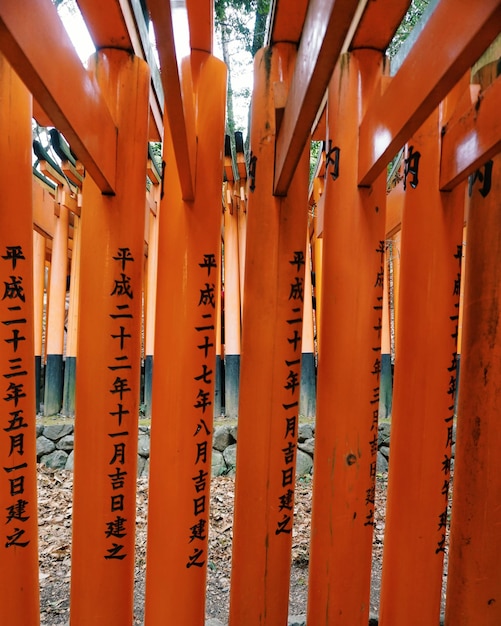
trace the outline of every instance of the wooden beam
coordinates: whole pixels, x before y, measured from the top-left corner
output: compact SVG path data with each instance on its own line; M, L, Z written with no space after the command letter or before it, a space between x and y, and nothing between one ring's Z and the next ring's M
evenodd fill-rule
M213 54L214 9L214 0L186 0L190 30L190 46L192 50L198 50L207 52Z
M272 45L276 43L283 42L297 43L301 38L308 4L308 0L295 0L291 2L287 0L274 0L271 9L271 19L268 40L268 45Z
M452 88L499 33L501 29L501 0L484 0L478 3L467 0L442 0L435 9L421 34L387 89L369 108L360 127L359 172L359 185L370 186L412 134L417 130Z
M501 151L501 119L499 113L499 105L501 101L501 76L493 84L484 91L480 93L477 100L467 113L447 126L442 141L440 176L440 188L445 191L449 191L495 155Z
M103 4L100 0L78 0L78 5L88 29L92 40L97 49L110 47L131 50L139 57L146 60L150 68L151 78L149 101L150 111L150 140L160 140L163 134L163 113L164 99L159 70L151 48L147 26L145 22L139 0L111 0Z
M39 104L66 138L89 174L104 193L113 193L115 185L117 132L114 122L96 82L85 70L63 25L51 0L33 0L27 5L20 6L18 0L2 0L0 7L0 48ZM43 37L34 35L34 33L43 33Z
M353 18L358 6L358 0L311 0L308 7L297 57L294 75L291 81L288 99L277 141L276 150L274 190L275 195L286 195L293 175L302 151L309 138L314 120L337 61Z
M361 48L370 48L382 51L386 50L408 9L410 4L410 0L372 0L366 4L363 14L349 47L350 50Z
M165 96L165 110L168 118L174 146L176 163L181 184L183 200L188 201L194 200L194 179L196 148L195 123L193 100L193 94L189 56L182 59L177 56L181 51L176 45L174 37L173 18L171 6L174 2L167 3L163 0L150 0L149 7L154 26L158 53L160 61L162 82ZM188 34L187 15L185 17L186 32L184 36ZM183 17L181 9L177 9L179 17Z

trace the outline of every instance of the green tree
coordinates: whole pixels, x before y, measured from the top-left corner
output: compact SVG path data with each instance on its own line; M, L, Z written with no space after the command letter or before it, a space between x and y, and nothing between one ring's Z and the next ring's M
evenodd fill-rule
M421 18L430 0L412 0L408 10L388 47L387 53L390 58L394 57L403 43L408 37Z
M228 69L227 126L226 131L233 142L235 131L245 131L248 123L248 112L250 107L252 62L255 54L264 44L268 17L270 9L271 0L215 0L215 22L216 32L222 52L223 59ZM249 76L249 80L245 81L239 80L244 75Z

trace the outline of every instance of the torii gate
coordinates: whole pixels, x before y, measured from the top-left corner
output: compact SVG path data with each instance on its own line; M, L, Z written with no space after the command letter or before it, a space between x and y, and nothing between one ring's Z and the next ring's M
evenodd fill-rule
M458 246L462 236L465 183L470 178L471 251L468 256L453 517L446 619L447 624L499 624L498 532L484 511L497 511L499 487L496 390L499 373L497 247L499 77L466 104L462 92L470 93L468 71L501 30L500 1L439 0L402 66L391 79L384 73L384 51L409 5L409 1L276 0L268 46L256 56L250 156L233 564L230 625L273 625L286 622L292 532L307 220L309 139L325 125L326 171L323 195L322 295L308 624L367 624L371 553L381 346L387 164L406 143L405 174L409 189L402 224L401 294L399 300L399 358L395 367L393 433L380 624L435 624L439 619L445 505L450 473L451 394L456 382ZM39 623L36 534L36 495L32 317L31 108L40 109L64 135L86 170L83 186L71 607L72 625L132 623L134 523L146 149L150 136L161 136L164 144L164 200L159 234L148 549L146 624L203 624L204 607L214 375L224 135L225 66L212 55L212 2L186 2L192 54L177 60L171 6L154 0L147 3L156 31L165 99L165 125L137 36L134 2L79 2L99 50L84 71L49 0L1 0L0 11L0 143L0 242L2 349L2 463L1 510L6 512L0 579L0 621L15 625ZM175 451L175 467L162 455L166 440ZM424 236L430 249L416 265Z

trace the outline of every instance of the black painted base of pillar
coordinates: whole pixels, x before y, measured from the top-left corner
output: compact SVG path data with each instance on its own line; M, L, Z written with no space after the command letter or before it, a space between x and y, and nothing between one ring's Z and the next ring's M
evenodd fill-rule
M152 389L153 367L153 355L146 355L144 361L144 387L143 396L144 410L144 414L146 418L151 419L152 399Z
M309 418L316 416L316 375L315 358L313 353L302 353L301 366L300 402L299 412L301 416Z
M64 375L63 398L61 413L66 416L70 417L74 417L75 413L75 392L76 370L76 357L66 357L64 368Z
M225 355L225 414L227 418L238 419L239 391L240 355Z
M382 419L390 418L392 409L392 396L393 378L390 354L383 353L381 356L380 392L379 413L379 418Z
M214 418L220 418L224 413L224 363L220 355L216 355L215 375L214 396L214 412L213 414Z
M41 388L42 382L41 378L42 374L42 367L41 356L37 355L39 356L35 356L35 391L36 413L40 413L40 406L42 393Z
M44 416L50 416L60 413L62 406L64 369L63 359L62 355L47 355L45 371L44 413Z

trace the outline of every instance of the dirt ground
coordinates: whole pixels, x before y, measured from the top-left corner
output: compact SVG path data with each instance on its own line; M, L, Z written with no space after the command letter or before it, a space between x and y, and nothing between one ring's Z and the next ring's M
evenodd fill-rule
M41 621L41 626L67 626L69 619L69 593L70 573L72 472L53 470L40 466L38 470L39 478ZM234 479L230 477L219 477L212 480L211 493L211 529L209 539L206 617L219 619L223 624L227 624L229 600ZM297 480L293 540L289 616L306 614L311 505L311 479ZM139 479L137 502L137 538L135 580L135 607L134 624L143 625L146 547L147 479ZM377 614L379 599L386 496L386 475L379 475L377 482L374 539L373 577L370 612Z

